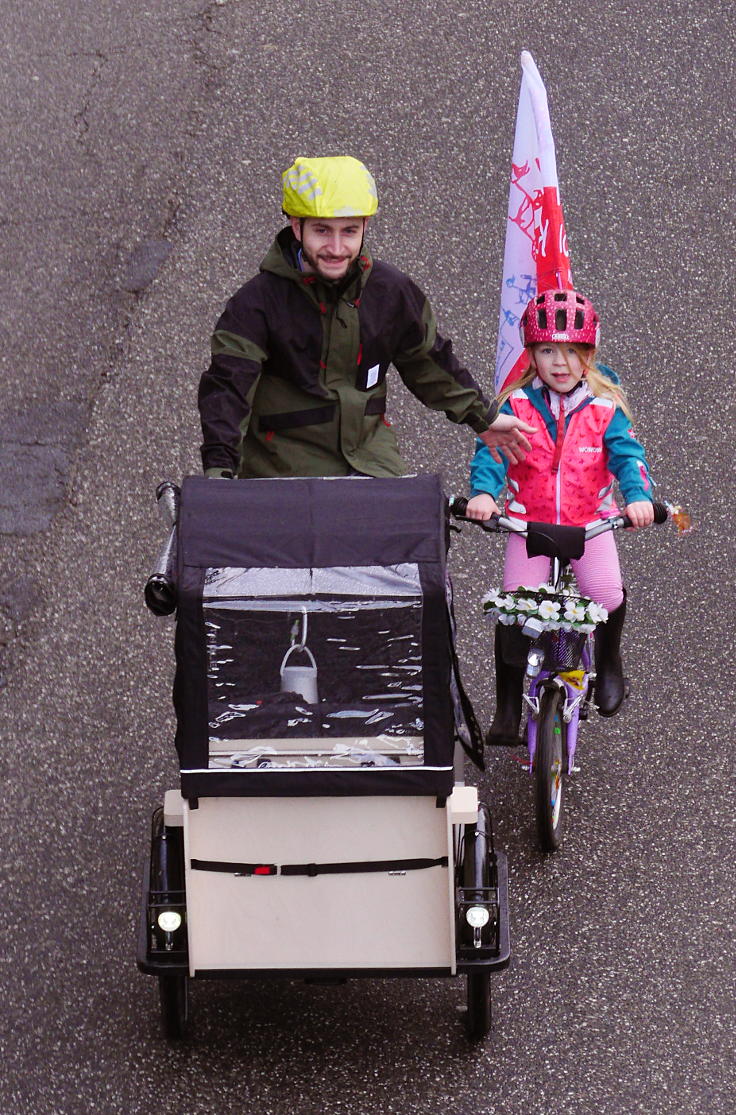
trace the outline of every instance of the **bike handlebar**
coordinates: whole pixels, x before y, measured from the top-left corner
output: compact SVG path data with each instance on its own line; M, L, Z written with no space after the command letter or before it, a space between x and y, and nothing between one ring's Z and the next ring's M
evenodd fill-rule
M492 514L489 520L470 519L465 514L469 500L465 497L451 497L449 501L450 514L456 519L471 523L490 533L510 533L526 535L528 524L523 520L511 519L499 514ZM633 525L626 514L620 513L613 517L599 522L585 528L585 538L588 540L607 531L630 527ZM661 524L668 520L669 514L668 505L654 500L654 524Z
M156 490L156 499L160 514L169 531L168 536L144 589L145 602L150 610L157 616L171 615L177 608L177 600L176 577L175 573L176 537L180 497L180 488L171 481L163 481Z

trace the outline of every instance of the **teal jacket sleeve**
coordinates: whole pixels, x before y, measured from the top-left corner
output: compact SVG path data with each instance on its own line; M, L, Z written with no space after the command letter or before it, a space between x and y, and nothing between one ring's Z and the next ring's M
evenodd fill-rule
M508 463L501 452L503 463L499 463L494 460L485 444L478 438L476 442L476 450L470 467L470 497L483 493L490 494L496 501L505 487ZM507 399L501 408L499 413L508 414L514 414Z
M623 411L618 406L604 436L604 442L608 456L608 467L616 478L623 498L626 503L653 499L653 484L643 447L636 438L629 420Z

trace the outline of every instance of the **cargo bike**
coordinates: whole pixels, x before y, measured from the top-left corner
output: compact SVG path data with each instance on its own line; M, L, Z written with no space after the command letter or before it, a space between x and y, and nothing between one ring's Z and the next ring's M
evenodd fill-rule
M183 1038L187 1027L190 980L284 978L337 982L359 977L465 977L467 984L466 1034L474 1041L487 1035L491 1024L490 973L509 964L507 860L494 846L490 812L463 776L465 751L482 767L482 741L458 674L447 559L447 504L436 476L399 479L325 478L214 480L194 476L158 489L172 519L171 533L146 588L147 603L158 615L177 610L174 689L180 781L153 814L150 857L144 872L138 948L138 967L158 980L164 1034Z

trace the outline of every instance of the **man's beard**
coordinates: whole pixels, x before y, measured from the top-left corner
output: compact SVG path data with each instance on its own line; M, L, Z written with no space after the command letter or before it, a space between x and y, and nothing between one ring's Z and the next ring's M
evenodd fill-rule
M353 258L348 261L344 272L339 276L331 276L326 274L322 271L318 261L306 248L302 241L301 248L302 257L317 275L326 282L341 282L346 278L354 264L357 257Z

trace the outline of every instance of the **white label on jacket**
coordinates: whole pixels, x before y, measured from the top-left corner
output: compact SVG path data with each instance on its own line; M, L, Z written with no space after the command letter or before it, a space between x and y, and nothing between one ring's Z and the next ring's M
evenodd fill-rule
M378 381L380 372L380 364L377 364L369 369L367 373L366 383L366 387L370 388L376 385Z

